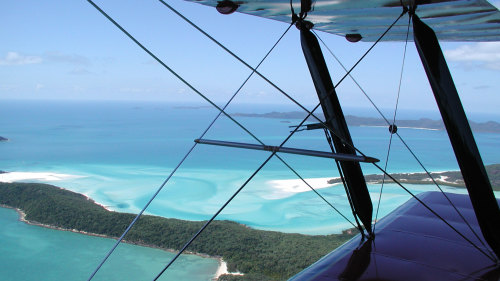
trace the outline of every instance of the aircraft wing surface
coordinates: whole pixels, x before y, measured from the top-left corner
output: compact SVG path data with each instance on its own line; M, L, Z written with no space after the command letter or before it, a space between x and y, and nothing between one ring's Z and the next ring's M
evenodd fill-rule
M418 2L416 13L424 22L433 28L440 41L500 41L500 12L495 6L484 0L425 0ZM322 31L342 36L349 34L361 34L363 41L375 41L394 21L402 12L401 2L397 0L318 0L313 2L313 9L308 13L307 20L313 23L316 30ZM271 19L291 23L291 13L290 2L286 0L248 0L246 1L233 1L239 5L237 12ZM408 19L403 17L383 39L383 41L405 41ZM186 0L193 2L215 7L222 1L212 0ZM294 1L294 10L298 14L300 10L300 1Z

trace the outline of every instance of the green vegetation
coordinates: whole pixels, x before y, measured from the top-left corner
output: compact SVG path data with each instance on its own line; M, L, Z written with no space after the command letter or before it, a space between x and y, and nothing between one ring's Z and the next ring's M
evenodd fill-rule
M500 164L493 164L495 165L490 165L486 166L486 170L492 186L493 190L498 191L500 191Z
M431 173L432 176L438 184L443 185L464 188L465 185L460 171L449 171L447 172ZM414 184L433 184L431 180L426 173L398 173L390 175L401 183ZM494 191L500 191L500 164L494 164L485 166L491 184ZM371 175L366 175L365 179L367 182L376 184L382 182L384 178L383 175L377 175L373 174ZM341 183L341 178L335 178L327 181L331 184L336 183ZM384 182L392 182L392 180L386 177ZM442 180L441 177L445 177L445 180Z
M228 264L229 271L239 271L246 274L242 276L223 276L220 280L284 280L294 275L349 239L354 235L346 234L313 236L256 230L232 221L214 221L187 250L192 252L222 257ZM134 214L121 213L108 211L83 195L62 189L51 185L30 183L0 183L0 203L5 205L23 210L26 214L26 219L30 221L62 228L82 231L114 237L120 236L135 216ZM205 222L192 222L146 215L141 218L125 238L127 242L178 250L197 232Z

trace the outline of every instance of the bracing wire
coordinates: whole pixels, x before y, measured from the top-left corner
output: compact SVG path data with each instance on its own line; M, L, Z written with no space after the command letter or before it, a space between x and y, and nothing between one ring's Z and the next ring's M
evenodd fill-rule
M428 171L420 160L405 141L403 140L401 136L399 136L399 133L395 133L406 148L409 151L419 164L422 167L433 183L440 191L453 208L468 227L469 229L473 234L480 242L489 252L491 254L492 258L494 255L489 249L484 242L477 233L472 227L462 214L451 200L436 181L429 171ZM494 258L489 259L494 260Z
M439 190L461 218L468 227L473 234L480 242L487 250L488 248L484 242L470 224L461 213L455 205L442 189L440 185L436 181L432 175L417 156L399 133L399 132L394 133L410 153L434 184ZM387 125L391 125L391 123L382 112L379 108L353 76L350 73L349 75L352 80L357 86L387 124ZM313 31L314 33L322 43L327 49L332 56L347 73L348 71L347 69L340 60L331 50L328 46L314 30ZM380 198L379 203L380 205ZM385 174L384 177L385 180Z
M188 23L208 38L241 63L248 68L254 71L260 77L279 92L290 100L315 119L328 129L328 126L319 118L311 112L301 104L265 76L255 69L242 59L211 36L208 34L195 24L167 3L162 0L158 0L163 4L169 9ZM396 23L394 22L391 27ZM387 31L383 34L385 35ZM331 129L328 130L332 131Z
M312 116L318 121L334 135L338 137L347 145L351 147L364 156L367 156L352 145L352 144L345 142L342 137L337 136L337 134L326 124L316 116L312 113L321 105L322 99L318 104L312 111L308 111L305 107L294 99L264 76L255 70L255 72L258 75L285 96L309 114L304 121L310 116ZM243 64L253 70L254 70L252 67L224 46L208 34L168 4L162 0L158 0L168 8L211 40L218 45L235 58ZM403 9L403 12L399 16L383 33L374 43L354 65L342 78L335 86L336 88L350 73L378 43L389 31L399 20L408 10ZM333 92L326 96L330 96ZM309 184L305 183L309 186L310 188Z
M363 237L365 236L365 234L357 216L354 208L354 204L353 203L351 194L348 188L347 189L347 184L345 179L344 174L340 166L340 165L339 161L335 161L337 168L339 172L339 175L343 184L349 203L351 209L357 225L357 228Z
M474 243L449 223L442 217L426 204L397 180L388 173L385 170L375 163L371 163L379 170L393 181L409 194L439 219L445 223L449 227L466 241L492 261L495 262L495 259L490 256L486 253ZM301 122L299 125L300 127L312 114L308 114ZM319 103L311 112L314 112L320 105ZM353 147L357 151L361 153L357 148ZM295 132L295 131L291 133L293 134Z
M292 97L285 92L266 77L234 53L194 23L174 8L163 0L158 0L165 6L174 13L180 17L194 28L200 32L220 47L225 51L247 67L252 70L252 73L255 73L280 92L301 108L307 112L310 113L303 105L298 102ZM336 208L330 203L308 183L293 169L276 153L277 158L283 163L303 182L326 203L345 219L354 227L356 227L353 222L352 222ZM311 112L311 116L312 116L326 127L322 120L321 120L313 114ZM262 144L264 144L255 137L254 138Z
M272 153L257 169L245 182L214 215L183 247L177 254L162 270L153 280L157 280L168 268L185 250L203 231L215 218L232 200L246 185L256 174L257 172L261 170L264 166L276 153L274 150ZM294 128L294 129L289 135L279 146L280 149L306 121L312 114L321 104L320 102L300 123L299 125Z
M240 187L223 205L212 217L183 247L176 255L162 270L153 280L157 280L168 268L189 246L208 226L217 216L236 196L253 178L271 159L276 153L274 150L269 156ZM302 120L300 124L296 127L294 129L287 137L278 147L278 149L282 147L297 131L302 125L306 122L307 118Z
M397 112L399 103L400 96L402 83L404 69L406 57L410 25L411 21L411 17L408 17L408 24L404 49L399 81L395 107L392 122L393 127L396 121ZM382 181L380 189L375 218L373 227L375 232L376 222L378 218L379 212L383 191L384 186L386 178L384 174ZM384 166L384 170L387 170L390 155L392 144L393 136L393 132L391 128L390 133L389 142L386 157Z
M378 112L381 117L385 120L387 124L390 124L389 120L388 120L378 107L374 102L364 90L354 77L350 74L349 75L349 76L362 92L365 96ZM313 30L312 29L313 32L323 45L337 62L342 67L345 72L348 72L348 70L345 66L340 60L332 51L328 46L321 38L321 36Z
M157 280L177 259L191 244L210 224L223 210L241 191L253 178L272 158L276 153L274 150L271 154L253 173L238 189L223 205L198 231L181 249L157 275L153 280Z
M101 262L96 269L92 274L88 280L91 280L109 257L120 243L136 222L159 193L191 153L194 149L198 143L194 143L194 145L192 146L166 179L160 186L144 207L138 214L120 237L112 248ZM243 83L240 87L230 99L219 113L202 134L200 138L204 136L224 111L223 110L228 106L254 73L253 71ZM267 57L277 45L288 31L291 26L290 26L274 45L271 49L261 61L256 68L258 68ZM94 2L88 1L103 14L104 12L100 8L93 3ZM126 31L119 26L119 28L123 31L130 37L132 37ZM111 18L105 15L107 18L117 25ZM137 43L139 44L136 40L132 39Z
M314 188L301 176L291 167L290 167L288 163L282 160L280 156L276 153L276 157L282 161L299 179L303 182L321 199L335 211L355 228L356 228L356 225L334 206L322 195ZM357 219L355 215L354 217L357 223Z
M306 112L308 113L308 117L306 119L311 115L334 135L338 137L347 145L351 147L361 154L361 155L366 156L360 151L351 144L346 142L343 138L338 136L331 128L316 116L312 113L319 107L322 101L321 99L320 102L312 111L308 111L303 105L298 102L292 97L285 92L259 72L255 70L255 73L258 75L277 90L297 105ZM163 4L169 9L188 23L211 40L218 45L235 58L247 67L254 70L251 66L228 49L212 37L191 21L184 16L163 0L158 0ZM405 8L399 16L383 33L374 43L354 65L342 78L335 86L335 89L350 73L378 43L389 31L399 20L407 11ZM328 94L325 98L334 93L333 92ZM310 185L306 183L311 189ZM296 19L292 19L292 22ZM355 214L355 219L357 219ZM293 5L292 10L293 12Z
M308 113L301 123L302 124L311 116L321 123L325 129L329 131L333 135L337 137L347 146L353 149L357 152L366 157L367 156L352 144L348 142L341 136L340 136L331 128L325 123L313 114L320 106L323 100L334 94L335 90L345 79L347 77L351 75L351 73L359 64L391 29L407 11L405 8L403 11L399 16L382 34L358 60L335 85L333 89L324 97L320 98L320 102L310 111L303 109ZM360 232L364 237L364 233L360 225L356 215L351 201L349 201ZM341 178L345 188L346 186L346 184L343 177L341 172ZM347 187L346 190L348 198L350 198L349 192L347 191ZM341 170L337 161L337 166L340 172ZM294 102L296 103L295 99L289 98ZM285 97L289 97L286 93ZM300 107L303 108L303 106L299 104Z
M244 65L254 71L260 77L269 84L303 110L308 114L306 118L312 117L320 123L320 124L331 132L334 135L343 141L345 144L354 149L363 156L367 156L358 149L352 145L347 143L342 137L337 135L335 131L319 118L313 114L316 109L321 105L321 100L314 109L310 111L279 87L262 74L247 63L208 34L184 16L179 12L162 0L158 0L163 4L172 11L204 35L222 48L232 56L239 61ZM366 56L380 41L391 29L407 11L405 8L403 11L395 20L380 36L372 45L351 68L347 72L337 83L334 87L335 88L345 79ZM329 95L334 94L331 91L324 99L328 98ZM220 109L216 105L212 105L218 109Z
M144 207L138 214L120 237L112 248L94 271L88 280L91 280L127 234L133 226L167 183L195 148L197 144L196 142L188 151L178 164L154 194ZM219 109L219 113L202 134L200 138L204 136L213 125L223 112L224 114L229 117L224 111L247 82L254 73L257 68L262 64L267 57L277 45L288 31L292 25L290 25L287 29L257 66L247 78L222 109L215 106ZM120 26L91 0L88 0L91 4L131 39L161 64L168 68L168 67L155 56ZM351 221L321 195L309 184L287 163L283 159L277 155L280 160L298 177L313 191L325 202L352 225L355 226ZM240 125L248 133L256 139L262 144L263 144L260 140ZM188 83L181 79L182 82ZM174 72L173 74L177 76ZM192 88L189 84L188 86Z
M174 257L156 277L154 280L157 280L165 271L177 258L201 233L210 223L230 202L244 187L256 174L277 152L273 152L264 162L252 175L229 199L203 227L193 236L189 242L185 244L181 251ZM306 121L312 114L321 104L320 102L311 112L308 112L308 114L300 123L289 135L280 145L279 148L281 148ZM403 15L402 13L398 19ZM394 22L391 26L392 26L396 23ZM384 35L388 32L386 31ZM370 51L373 47L369 49ZM356 65L360 62L358 61ZM379 39L377 42L381 40Z
M442 217L426 204L419 198L409 190L402 184L396 179L388 173L381 167L377 164L375 163L371 163L389 178L393 181L409 194L428 210L435 216L442 221L450 228L461 237L489 259L494 262L496 262L496 260L485 252L469 239L458 230L449 223Z
M346 183L343 173L342 169L341 169L339 161L335 161L337 169L345 191L349 204L352 213L357 225L357 228L364 237L364 232L358 219L355 212L354 205L352 201L352 197ZM325 127L324 131L327 141L332 152L335 153L335 149L333 145L332 144L332 140L331 136L329 132Z
M108 16L98 7L90 0L88 0L92 5L102 13L112 22L136 43L161 64L175 76L189 87L194 91L201 96L220 111L222 113L229 117L231 120L237 124L239 124L236 120L232 119L225 111L221 109L207 98L188 83L181 77L178 75L160 60L153 54L143 46L122 28L113 20ZM242 186L221 209L220 211L231 201L244 186ZM363 56L347 74L343 77L339 83L340 84L345 77L350 74L350 71L365 57ZM280 147L295 133L298 127L297 127L281 145ZM271 155L261 166L262 167L270 160L275 153L274 151ZM252 70L267 81L270 82L267 78L264 77L254 69L252 67ZM285 93L283 91L283 94L291 99L302 108L304 108L304 107L295 101L289 96ZM312 112L307 112L310 114L300 123L303 124L308 117L312 115ZM244 127L241 127L251 135L253 135L251 133L247 131ZM313 111L317 109L318 108L320 104L318 104ZM402 13L398 19L399 21L399 18L405 13ZM359 150L355 148L358 152L362 154ZM395 22L390 26L392 27L395 23ZM321 123L321 119L320 121L316 116L316 120L317 118ZM165 4L164 2L160 0L160 2L164 3ZM379 41L377 39L377 41L374 45ZM217 214L213 217L215 218ZM275 85L273 84L271 83L271 85ZM242 62L245 64L247 63ZM261 168L257 169L260 170ZM202 229L200 232L201 233ZM467 240L465 237L464 238Z
M255 73L290 99L307 111L301 104L296 101L273 83L258 71L247 63L233 52L226 47L186 17L170 5L163 0L159 0L161 3L174 13L209 39L251 70L253 75ZM352 225L355 226L351 221L329 202L308 183L298 173L277 154L276 153L276 157L286 166L303 182L317 195L327 204L332 208ZM264 145L262 141L245 129L244 130L248 133L256 140L261 144ZM230 117L232 121L238 123L234 119L225 113L226 116ZM292 22L285 33L288 31L293 24ZM285 35L283 34L280 40ZM315 117L320 121L319 118Z
M343 140L344 143L354 149L363 156L367 156L360 151L360 150L344 140L339 136L326 124L312 113L321 105L321 101L310 111L278 87L264 76L257 71L255 73L284 95L301 108L308 113L307 115L299 125L300 126L311 116L321 123L326 128L333 134ZM421 203L446 224L477 249L491 259L494 260L471 241L452 226L434 211L431 209L417 197L402 185L379 166L375 163L373 163L377 168L387 175L418 201ZM348 76L350 75L352 71L366 56L380 41L399 20L408 10L404 8L402 13L399 16L383 33L361 57L338 82L334 87L335 88ZM191 22L162 0L158 0L170 9L183 18L196 28L213 40L215 40ZM225 50L236 58L246 66L252 69L253 68L226 48L221 45ZM325 98L334 93L332 90ZM294 130L290 136L294 134L296 130Z
M476 245L472 241L466 237L429 207L425 204L417 197L407 189L398 181L391 176L383 169L375 163L371 163L378 169L383 172L384 175L389 177L397 184L401 187L419 202L423 204L427 208L442 221L474 247L477 249L492 261L496 260L487 254ZM383 36L379 37L363 56L350 68L342 78L335 86L335 89L348 75L352 78L361 89L361 87L354 79L351 74L352 71L368 53L383 37L396 23L408 10L404 8L401 14L382 35ZM430 177L454 208L458 211L454 205L448 197L442 190L418 158L404 141L400 135L396 131L396 134L398 137L411 153ZM377 109L381 115L389 125L391 124L378 108L368 96L364 90L362 91ZM343 142L347 145L353 148L359 153L364 156L366 156L359 149L349 143ZM322 123L330 132L335 133L323 123ZM311 112L314 112L320 105L319 103ZM467 222L465 222L474 233L475 233ZM331 95L333 91L327 95L327 96ZM459 213L461 217L465 220L461 214ZM310 114L305 118L309 118ZM485 244L479 239L483 245Z

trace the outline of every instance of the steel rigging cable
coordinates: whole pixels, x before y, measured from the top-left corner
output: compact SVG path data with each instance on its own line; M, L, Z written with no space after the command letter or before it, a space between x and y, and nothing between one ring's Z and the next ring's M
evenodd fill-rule
M205 97L198 91L195 89L190 85L183 79L174 72L167 66L157 58L132 37L122 28L119 25L106 15L108 18L109 19L131 38L132 40L140 46L161 64L165 67L171 72L179 79L186 84L193 90L198 94L203 97L211 104L227 116L231 118L232 121L238 124L240 124L235 120L233 119L223 110L218 107ZM88 0L94 6L103 13L103 11L98 8L92 1ZM255 73L259 73L256 70L252 68L255 72ZM243 127L241 127L249 133L252 134L249 132ZM345 75L339 83L346 77ZM309 116L313 114L310 111ZM356 150L362 154L359 150L356 149ZM291 132L293 133L288 137L292 137L290 136L295 132ZM275 154L273 153L270 157L271 157ZM301 123L302 124L303 124L305 120ZM318 105L315 109L317 109ZM268 81L267 79L264 80ZM376 44L375 42L374 46ZM355 67L357 65L356 63ZM265 165L265 164L266 163L262 164ZM302 107L300 104L299 105Z
M409 152L433 183L443 195L456 212L461 218L468 227L471 232L480 242L487 250L488 248L483 240L472 227L455 205L436 181L432 175L417 156L412 149L406 142L396 129L394 133L402 143L405 147L408 152ZM392 124L381 111L379 108L367 93L353 76L350 73L349 76L372 105L376 110L389 127L394 123L395 118L394 116ZM313 31L314 33L322 43L326 47L328 51L332 56L346 72L349 70L345 67L340 60L332 51L328 46L314 30ZM400 88L401 86L402 69L401 74L399 86ZM408 41L408 30L407 33L407 38L406 42ZM402 70L404 66L404 57L403 59L403 63ZM378 214L378 206L377 208L377 212L376 219ZM399 97L399 88L398 90L398 99ZM405 45L405 53L406 51L406 44ZM391 142L392 140L392 133L391 135ZM380 197L379 199L379 205L380 203ZM384 176L384 181L385 179L385 173ZM488 250L491 253L492 252Z
M94 3L90 0L88 0L94 7L138 45L151 56L166 68L179 79L201 96L220 111L217 116L203 133L200 138L204 136L220 116L222 114L224 114L243 129L255 139L262 144L264 143L224 111L234 98L255 72L256 70L262 63L277 45L288 31L291 26L291 24L265 56L258 65L247 78L222 109L221 109L179 76L158 58L133 37ZM88 280L92 279L113 252L143 213L163 188L173 175L187 158L189 154L193 151L197 144L196 142L181 160L171 173L161 185L144 207L134 219L104 258L89 278ZM283 162L288 168L326 203L334 210L338 213L352 225L355 226L351 221L329 202L321 195L308 183L287 163L282 158L277 155L277 158Z
M265 160L245 182L228 200L200 230L187 242L181 250L163 269L153 280L157 280L170 266L185 250L203 231L216 217L234 198L246 185L250 181L267 163L276 153L274 150L271 155ZM295 127L293 131L289 135L279 146L280 149L306 121L311 115L321 104L318 104L313 111L309 113L307 117L303 119L299 125ZM384 35L387 33L385 31Z
M384 166L384 170L387 170L392 143L394 133L398 132L395 124L399 102L401 90L402 81L405 62L406 57L409 34L410 25L411 21L411 17L409 15L408 19L408 23L405 42L402 62L399 81L397 94L395 107L393 117L392 123L389 127L390 134L386 158ZM386 177L384 174L380 190L379 198L376 211L375 222L377 221L379 212L380 204L382 196L384 184L385 184ZM373 228L374 226L374 232L376 227L374 222Z

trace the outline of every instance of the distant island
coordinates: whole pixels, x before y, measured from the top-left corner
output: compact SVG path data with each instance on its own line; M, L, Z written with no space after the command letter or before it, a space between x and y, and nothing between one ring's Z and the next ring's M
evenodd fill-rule
M440 185L457 187L466 188L460 171L448 171L446 172L432 172L430 173L433 179ZM434 184L426 173L398 173L390 175L403 184L407 183L410 184ZM500 191L500 164L486 165L485 168L494 191ZM377 184L382 183L384 176L382 175L371 174L365 176L366 183ZM340 178L335 178L327 181L329 184L340 183L342 182ZM389 178L385 177L385 183L390 183L394 182Z
M213 108L214 107L210 105L194 106L189 106L185 105L183 106L173 106L174 109L193 109L193 110L209 108Z
M396 125L401 128L411 128L435 130L444 130L445 128L442 120L434 120L427 118L421 118L417 120L397 120ZM272 112L260 114L250 113L236 113L230 115L234 116L281 119L302 119L306 117L307 113L299 111L294 111L290 112ZM346 115L346 121L349 126L387 126L387 123L382 118L361 117L350 115ZM476 132L500 133L500 123L492 121L479 123L468 120L472 130ZM322 112L315 115L322 120L325 120ZM311 122L317 122L317 120L309 116L308 121Z
M214 221L188 249L190 253L196 253L223 259L227 264L229 272L241 272L245 275L222 275L218 280L286 280L345 242L354 236L349 230L342 234L322 235L311 235L293 234L259 230L231 221ZM17 209L23 220L30 224L91 235L116 238L120 236L136 215L110 211L85 196L52 185L33 183L0 183L0 205ZM177 252L206 222L186 221L147 215L143 215L125 238L127 243L159 248Z
M7 141L10 139L0 136L0 141Z

